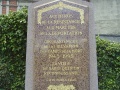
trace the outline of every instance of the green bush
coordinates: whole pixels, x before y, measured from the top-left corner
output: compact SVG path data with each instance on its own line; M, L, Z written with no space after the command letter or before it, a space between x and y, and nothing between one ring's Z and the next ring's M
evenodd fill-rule
M120 44L118 43L111 42L104 40L101 39L97 37L97 52L98 64L98 68L99 74L98 72L99 80L99 89L102 90L120 90Z
M0 18L0 89L7 90L24 90L24 86L25 72L25 65L26 47L26 41L27 23L27 9L23 9L17 12L12 12L8 15L1 15Z
M0 18L0 90L24 90L25 71L26 45L26 41L27 23L27 9L23 9L17 12L12 12L8 15L1 15ZM99 74L98 72L99 80L99 90L120 90L120 50L120 44L116 43L112 43L108 41L103 40L97 37L97 52L98 64L98 68Z

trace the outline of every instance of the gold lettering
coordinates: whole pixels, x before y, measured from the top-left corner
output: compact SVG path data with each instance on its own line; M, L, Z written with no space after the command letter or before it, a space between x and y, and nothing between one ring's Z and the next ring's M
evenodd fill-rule
M46 30L57 30L55 29L59 30L61 29L64 30L62 29L67 30L65 29L70 30L76 30L76 26L70 25L58 25L54 26L50 25L52 26L46 26ZM43 23L44 23L44 22L43 21Z
M56 29L67 29L67 26L55 26Z
M46 21L40 21L42 22L40 23L45 25L46 23Z
M57 81L68 82L77 81L77 79L75 78L67 78L69 79L65 78L58 78L56 79L49 79L46 81Z
M59 54L51 54L51 53L47 56L50 58L59 58L60 57Z
M63 53L65 54L68 53L66 54L71 53L78 53L82 52L82 49L63 49L65 50L57 49L50 49L52 50L42 51L40 52L46 52L52 55L50 56L56 58L54 57L58 57L58 55L56 56L51 54L55 53L53 54L58 53L58 54Z
M81 23L80 20L52 20L51 22L54 24L67 24L65 25L72 24L80 24ZM48 22L48 24L49 24L49 23Z
M52 62L52 65L56 65L56 66L60 65L67 66L65 65L70 65L70 62Z
M76 44L74 45L68 44L66 45L56 45L57 48L78 48L78 45Z
M53 19L60 18L72 18L73 17L72 14L60 14L58 15L50 15L49 18L55 18Z
M59 78L61 79L56 79L56 81L61 81L65 82L65 81L69 82L74 81L78 81L74 78L70 78L66 79L67 78L63 79L65 78Z
M57 15L50 15L49 18L57 18Z
M51 31L53 32L40 32L39 35L49 35L53 36L58 35L70 35L72 36L77 35L75 36L79 35L82 35L82 32L78 31L70 31L72 32L66 31L58 31L60 32L56 31Z
M77 43L79 41L75 40L46 40L43 42L47 44L50 43L55 43L53 44L58 43L56 44L63 43L72 43L70 44L75 43Z
M46 26L46 29L51 30L55 30L54 26Z
M49 70L54 71L62 70L61 69L61 67L49 67Z
M74 58L74 55L72 54L63 54L63 58Z
M59 71L54 72L52 71L47 71L49 72L44 72L44 75L54 75L52 76L57 75L73 75L71 76L75 75L79 75L79 72L77 71L65 72L67 71L63 72Z
M48 67L42 67L43 70L48 70Z
M49 21L48 19L47 23L49 24L53 24L53 21Z
M75 31L76 27L72 25L70 25L69 24L68 29L72 29L73 30L74 29Z
M62 67L62 71L70 71L79 70L80 68L81 67L76 67L71 66L67 67Z

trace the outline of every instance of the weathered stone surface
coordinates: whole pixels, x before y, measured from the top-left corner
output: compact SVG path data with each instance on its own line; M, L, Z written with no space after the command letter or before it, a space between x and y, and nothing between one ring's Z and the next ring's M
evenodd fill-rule
M53 1L49 3L41 4L39 2L33 5L30 9L31 9L29 13L30 14L29 19L28 38L27 49L27 58L26 79L26 90L97 90L97 86L92 86L95 82L93 84L93 81L98 81L91 78L97 79L96 74L96 69L92 68L96 68L95 53L95 43L92 41L95 41L92 36L93 35L92 31L89 31L91 26L89 22L90 19L89 14L90 16L89 10L90 12L89 5L87 4L82 4L84 3L78 4L73 2L61 0L57 0L59 1ZM92 60L93 58L95 62L93 63L95 66L91 67ZM91 82L92 84L89 83Z
M93 2L95 9L94 7L95 16L94 14L95 18L95 26L96 34L109 34L116 35L120 35L120 29L119 31L120 25L120 18L119 20L120 14L120 8L119 10L120 6L120 0L107 0L109 1L105 0L104 1L100 0L91 0L92 4ZM118 41L120 40L119 37L117 41Z

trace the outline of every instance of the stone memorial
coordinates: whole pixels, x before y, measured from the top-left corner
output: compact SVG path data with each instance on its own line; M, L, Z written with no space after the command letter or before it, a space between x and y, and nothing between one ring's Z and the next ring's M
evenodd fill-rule
M26 69L26 75L25 90L98 90L97 71L96 50L94 29L93 26L93 15L91 7L91 4L88 3L80 0L43 0L32 4L29 8L28 27L27 44L27 48Z

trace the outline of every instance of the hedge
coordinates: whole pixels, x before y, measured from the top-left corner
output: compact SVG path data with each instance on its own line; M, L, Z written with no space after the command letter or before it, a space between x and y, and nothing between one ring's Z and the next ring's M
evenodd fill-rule
M12 12L8 15L1 15L0 18L0 90L24 90L24 86L25 72L25 64L26 46L26 42L27 24L27 9L23 9L17 12Z
M102 90L120 90L120 43L111 42L104 40L101 39L97 37L96 42L97 40L97 53L98 67L99 85L99 89Z
M0 18L0 90L24 90L25 71L26 47L26 41L27 23L27 9L23 9L17 12L12 12L8 15L1 15ZM96 40L97 44L97 53L98 67L99 85L99 90L120 90L120 49L120 45L119 43L115 43L103 40L98 37L97 38Z

